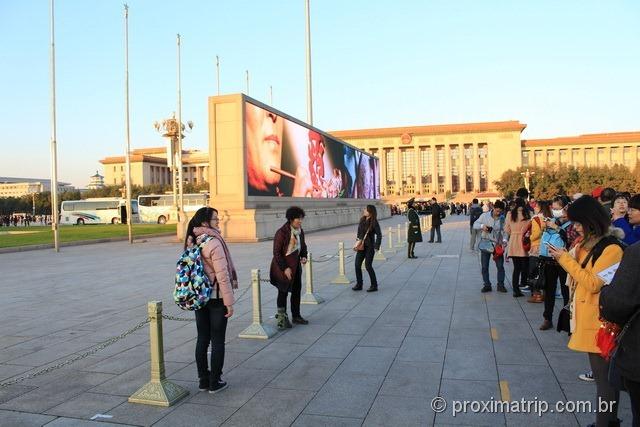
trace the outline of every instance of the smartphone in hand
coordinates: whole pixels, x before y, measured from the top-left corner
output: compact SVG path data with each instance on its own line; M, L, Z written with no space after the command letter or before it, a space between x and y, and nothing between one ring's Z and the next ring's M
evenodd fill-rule
M554 250L557 251L560 249L558 248L552 244L548 242L545 242L545 243L549 248Z

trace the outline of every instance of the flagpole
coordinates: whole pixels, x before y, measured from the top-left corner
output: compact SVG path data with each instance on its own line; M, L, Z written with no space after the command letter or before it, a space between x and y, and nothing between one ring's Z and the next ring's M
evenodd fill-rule
M309 125L313 125L312 95L311 61L311 47L310 24L310 0L305 0L306 29L306 72L307 94L307 121Z
M56 135L57 131L56 126L56 94L55 90L56 86L55 73L55 41L54 18L54 0L50 0L50 39L51 47L50 51L51 83L51 140L50 148L51 150L51 202L52 224L52 229L54 237L54 248L55 252L59 252L58 208L58 202L57 187L58 183L57 170L57 146Z
M220 66L219 57L220 56L216 55L216 70L217 90L217 94L219 97L220 93Z
M126 143L126 199L125 203L126 207L128 235L129 243L133 245L132 222L131 193L131 170L130 147L130 122L129 99L129 76L128 43L128 5L124 3L124 15L125 49L125 121Z
M178 175L179 179L178 188L178 207L179 211L178 218L179 223L177 230L178 238L183 239L186 232L186 217L184 213L183 194L183 175L182 146L182 137L183 125L181 119L181 38L180 34L177 34L177 80L178 114L177 120L178 140Z

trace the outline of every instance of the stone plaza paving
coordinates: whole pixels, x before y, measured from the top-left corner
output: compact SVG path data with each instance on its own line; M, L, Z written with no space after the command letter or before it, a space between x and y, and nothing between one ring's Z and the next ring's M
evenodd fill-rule
M541 400L553 407L557 401L595 401L595 384L579 381L577 375L588 370L587 356L566 349L567 334L538 330L543 306L501 293L481 294L479 255L468 250L468 216L446 218L442 244L417 244L415 260L406 259L406 247L374 264L380 285L378 293L354 292L348 286L329 283L338 274L335 259L314 264L315 292L326 300L320 305L302 305L302 313L311 324L292 328L268 340L241 339L236 336L251 323L250 269L259 268L267 276L272 242L229 245L241 280L235 314L228 324L224 377L230 388L214 395L198 391L194 354L196 330L194 322L164 321L164 358L168 379L190 390L190 395L175 406L165 408L127 403L127 398L149 379L149 332L146 326L108 347L70 365L0 389L0 426L80 426L103 425L168 426L335 426L524 425L575 426L595 422L595 414L551 413L452 413L453 401ZM63 361L144 321L147 301L162 300L165 314L190 318L194 314L180 311L172 301L173 274L180 246L164 237L130 245L122 242L63 248L60 254L47 250L0 255L0 383ZM352 247L356 225L307 234L308 248L319 261L336 252L338 240ZM276 288L262 284L263 314L267 323L274 324ZM632 424L628 395L622 392L619 415L625 425ZM383 221L383 248L387 248L387 228L405 221L401 216ZM447 400L447 410L436 414L430 403L438 395ZM354 280L353 258L347 259L347 277ZM495 266L490 269L495 287ZM97 414L110 416L92 421Z

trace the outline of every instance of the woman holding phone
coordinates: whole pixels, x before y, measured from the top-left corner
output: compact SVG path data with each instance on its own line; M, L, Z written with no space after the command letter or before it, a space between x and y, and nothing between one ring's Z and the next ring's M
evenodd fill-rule
M608 382L609 362L600 355L600 350L596 344L596 334L600 327L599 312L599 302L600 292L605 284L598 274L621 261L623 252L618 240L610 235L610 215L600 203L590 196L583 196L570 205L567 211L568 217L574 225L576 232L582 237L582 241L575 246L575 259L566 249L547 244L551 257L558 262L559 266L570 275L571 301L570 305L571 317L571 335L568 347L575 351L587 353L596 383L598 402L615 402L607 410L598 412L596 416L596 426L620 425L617 416L617 403L619 399L619 391Z

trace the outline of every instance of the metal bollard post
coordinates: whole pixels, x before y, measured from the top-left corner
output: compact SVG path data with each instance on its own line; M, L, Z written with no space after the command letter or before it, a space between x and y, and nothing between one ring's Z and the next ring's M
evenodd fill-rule
M388 227L388 249L385 251L390 254L394 254L396 252L394 248L393 247L393 231L392 227Z
M345 262L344 245L343 241L338 243L339 265L339 273L337 277L330 282L333 284L349 284L352 282L345 276Z
M139 389L127 399L131 403L135 403L167 407L171 406L190 393L189 391L167 380L165 376L164 356L163 351L162 316L162 301L153 301L148 303L147 307L150 320L150 345L151 367L151 380Z
M401 231L401 224L397 224L397 239L396 248L400 248L404 247L404 243L401 236L402 236Z
M309 252L307 256L306 271L306 293L302 296L301 301L302 304L321 304L325 300L313 292L313 283L312 254Z
M260 269L251 269L252 285L253 320L253 323L239 334L239 338L267 339L273 336L277 333L276 329L269 325L263 324L262 320L261 299L260 276Z
M378 249L380 250L377 250L373 259L375 260L384 261L386 260L386 258L382 250L383 249Z

